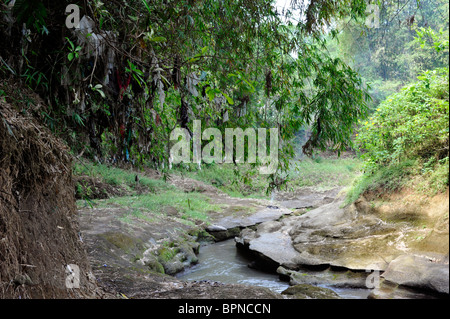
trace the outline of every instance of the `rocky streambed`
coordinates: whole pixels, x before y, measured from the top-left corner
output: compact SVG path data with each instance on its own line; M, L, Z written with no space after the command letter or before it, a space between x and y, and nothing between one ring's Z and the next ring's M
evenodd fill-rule
M281 196L275 201L269 201L232 198L206 187L204 192L216 203L222 205L223 210L209 213L209 223L194 223L178 218L176 212L168 208L167 214L156 216L140 212L136 214L123 208L102 208L81 210L80 222L83 236L88 249L94 274L101 285L122 296L134 298L243 298L273 299L280 298L306 298L321 299L348 298L347 290L360 291L360 298L434 298L449 297L448 246L448 202L440 200L404 208L401 200L391 199L387 208L375 200L362 199L351 205L344 206L336 190L321 192L311 190L298 193L289 198ZM236 249L248 254L250 267L274 274L292 286L282 292L265 287L207 279L187 281L173 276L197 264L201 245L219 242L230 238L235 240ZM197 185L196 191L205 186Z
M244 229L236 239L238 246L253 253L255 257L255 267L274 270L281 276L290 280L291 285L324 285L328 287L373 289L368 298L430 298L449 297L448 234L448 202L436 200L431 203L416 207L411 211L404 207L396 207L400 210L387 211L383 204L378 207L362 198L355 203L344 207L343 201L338 199L303 214L262 223L254 229ZM430 205L438 208L434 216L430 217ZM398 203L394 202L390 204L390 209Z

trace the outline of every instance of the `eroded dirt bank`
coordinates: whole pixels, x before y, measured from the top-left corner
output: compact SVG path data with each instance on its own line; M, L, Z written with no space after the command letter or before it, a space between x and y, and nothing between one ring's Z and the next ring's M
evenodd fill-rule
M102 295L94 280L84 246L80 238L79 228L74 196L71 167L71 159L68 154L68 148L45 128L30 117L25 116L18 112L10 105L0 100L0 298L94 298ZM66 280L70 273L69 265L77 265L79 269L79 289L69 289Z

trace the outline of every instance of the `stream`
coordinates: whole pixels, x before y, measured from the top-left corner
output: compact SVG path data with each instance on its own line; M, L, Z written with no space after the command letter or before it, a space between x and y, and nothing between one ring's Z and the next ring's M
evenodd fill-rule
M259 271L248 267L248 265L252 260L236 248L234 238L228 240L201 247L198 256L198 264L176 275L178 279L189 281L200 281L207 280L233 284L241 284L266 287L276 292L280 293L289 287L289 283L280 280L278 274ZM321 286L333 290L343 298L348 299L366 299L370 292L370 289L336 288Z

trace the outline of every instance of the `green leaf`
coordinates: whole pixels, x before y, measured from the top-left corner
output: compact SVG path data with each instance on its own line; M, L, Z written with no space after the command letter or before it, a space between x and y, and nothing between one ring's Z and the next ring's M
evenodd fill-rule
M151 10L146 0L142 0L143 3L147 10L149 14L151 14Z
M192 58L188 61L188 62L192 63L197 61L201 59L198 57L194 57Z
M72 52L68 54L68 60L71 61L74 59L74 52L73 54Z
M73 51L75 47L71 40L67 37L66 38L68 42L71 47L71 48Z
M75 122L82 126L85 126L84 122L83 121L83 120L79 114L75 113L73 115Z
M106 98L106 97L105 93L101 90L97 90L100 94L102 98Z
M234 101L231 97L226 94L222 92L222 94L227 100L227 101L230 105L234 105Z
M160 36L161 37L155 37L151 39L151 41L156 42L165 42L168 40L164 37Z
M205 92L207 95L210 101L213 101L215 98L217 93L221 93L220 91L216 89L211 89L213 88L209 87L207 88L206 88Z

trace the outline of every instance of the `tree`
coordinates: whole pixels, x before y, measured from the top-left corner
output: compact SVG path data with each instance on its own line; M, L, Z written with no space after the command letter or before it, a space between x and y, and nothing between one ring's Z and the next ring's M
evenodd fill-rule
M352 142L350 138L356 119L366 113L367 95L360 77L341 59L331 57L325 46L324 32L333 32L332 19L347 16L364 17L366 1L335 1L315 0L307 4L293 1L293 10L287 10L283 18L276 12L272 0L205 1L187 0L140 0L103 2L95 1L75 1L89 18L84 19L84 29L73 31L52 22L54 17L60 19L62 2L57 5L49 1L18 1L14 6L13 33L5 38L11 40L12 47L20 47L24 44L20 25L23 9L29 10L31 3L38 3L42 11L39 25L42 31L26 22L32 33L31 44L22 50L22 56L28 59L27 67L39 70L47 80L46 86L39 85L39 92L47 97L51 107L47 116L75 149L84 148L84 141L89 141L92 156L139 161L158 167L167 166L170 131L178 125L192 131L192 120L196 118L222 129L229 127L278 127L283 141L281 168L285 168L293 151L288 142L301 127L312 126L312 134L303 150L310 155L313 149L331 146L337 150L342 150ZM1 55L10 54L15 50L2 46ZM42 52L35 49L42 47L45 42L47 47ZM11 56L11 68L18 65Z
M448 37L448 1L432 1L428 0L420 1L403 0L401 1L390 1L376 2L380 7L380 21L379 28L371 28L345 20L341 20L340 25L342 29L338 37L339 42L333 49L336 55L342 57L372 86L371 93L374 100L371 109L376 109L377 104L384 100L387 96L396 92L405 85L415 80L418 75L425 71L448 65L448 49L437 51L430 47L423 50L415 39L422 28L434 30L438 35L441 31L443 37Z

